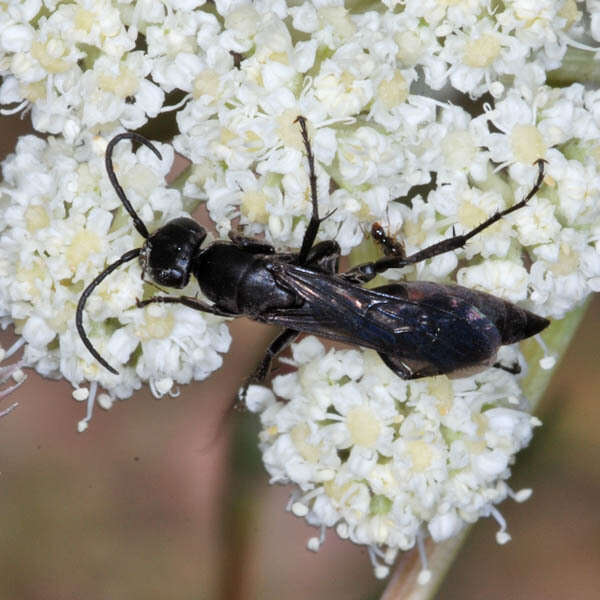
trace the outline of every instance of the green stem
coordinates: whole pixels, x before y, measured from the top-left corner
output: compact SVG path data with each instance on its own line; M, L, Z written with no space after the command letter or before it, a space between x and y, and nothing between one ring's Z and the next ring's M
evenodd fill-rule
M576 48L569 47L563 60L561 67L547 73L547 83L553 87L565 87L574 83L591 84L597 86L600 84L600 64L594 60L594 56L593 52Z

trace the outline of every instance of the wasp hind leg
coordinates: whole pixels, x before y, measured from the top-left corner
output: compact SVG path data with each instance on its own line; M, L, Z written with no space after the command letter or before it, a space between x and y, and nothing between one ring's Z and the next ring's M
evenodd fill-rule
M409 380L437 376L445 373L445 370L428 363L424 363L423 366L416 368L411 367L403 359L395 357L382 353L378 353L385 364L396 374L401 378L405 380Z
M497 362L492 365L495 368L500 369L514 375L520 374L522 370L520 364L516 361L509 365L505 365L500 362Z
M456 250L464 246L467 241L509 214L523 208L527 203L539 190L542 186L544 177L544 165L546 161L539 159L535 163L538 167L538 176L534 185L527 195L522 200L510 207L494 214L475 228L462 235L456 235L431 245L408 256L402 254L386 256L374 262L358 265L345 273L344 277L350 281L360 283L365 283L371 280L377 275L391 268L401 268L418 263L450 251Z

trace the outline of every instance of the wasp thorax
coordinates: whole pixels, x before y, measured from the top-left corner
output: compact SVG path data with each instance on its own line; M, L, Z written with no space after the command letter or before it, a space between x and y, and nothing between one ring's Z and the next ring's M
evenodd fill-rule
M155 283L168 287L179 288L185 287L189 281L193 259L206 237L206 230L191 218L181 217L169 222L151 235L145 244L140 259L143 269Z

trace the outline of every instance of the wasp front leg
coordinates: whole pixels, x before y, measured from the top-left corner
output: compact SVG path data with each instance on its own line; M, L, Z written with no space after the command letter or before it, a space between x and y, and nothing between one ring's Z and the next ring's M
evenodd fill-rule
M136 307L141 308L155 303L162 304L180 304L199 311L225 317L235 317L240 315L222 310L212 305L207 304L192 297L186 296L156 296L146 300L136 302Z
M248 237L244 236L238 231L231 230L228 235L229 238L234 245L252 254L274 254L275 250L273 246L264 242L264 240L260 240L256 238Z

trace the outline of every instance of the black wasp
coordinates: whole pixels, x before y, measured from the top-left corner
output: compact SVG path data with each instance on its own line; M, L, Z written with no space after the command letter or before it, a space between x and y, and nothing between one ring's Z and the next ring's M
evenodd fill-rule
M133 209L115 175L112 163L112 153L116 144L123 139L135 140L147 146L160 158L158 150L141 135L129 132L117 135L106 147L106 167L110 181L138 231L146 240L142 248L130 250L99 274L82 293L76 312L76 325L82 340L93 356L112 373L118 374L94 348L83 329L83 309L90 294L107 276L124 263L138 257L143 270L156 285L178 288L186 287L192 273L209 304L190 296L158 296L138 303L138 308L154 302L182 304L191 308L226 317L245 316L260 322L284 326L283 330L271 344L253 376L254 380L263 381L269 372L272 361L287 345L304 332L376 350L387 366L404 380L459 372L493 365L499 347L535 335L549 324L548 320L495 296L456 285L446 285L430 282L398 282L366 290L362 285L388 269L404 267L462 247L471 238L503 217L523 207L541 187L544 175L544 162L538 161L539 174L536 183L524 199L506 210L497 213L466 234L454 236L407 256L399 243L387 237L380 226L379 241L387 250L381 259L356 266L345 272L337 272L341 249L334 240L315 242L320 223L318 208L314 160L304 117L298 116L296 120L299 124L308 160L312 215L298 253L279 253L269 244L231 232L229 241L217 241L201 248L208 232L194 220L185 217L173 219L151 234Z

